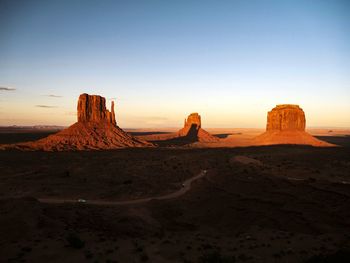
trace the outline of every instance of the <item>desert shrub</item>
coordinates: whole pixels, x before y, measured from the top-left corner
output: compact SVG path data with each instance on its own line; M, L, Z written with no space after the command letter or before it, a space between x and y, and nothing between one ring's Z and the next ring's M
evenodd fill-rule
M143 262L145 262L149 260L149 258L147 254L145 253L144 253L140 256L140 260Z
M234 256L230 257L226 256L222 256L219 251L213 251L202 255L199 259L198 262L203 263L232 263L236 262L236 260Z
M130 179L126 180L122 183L128 185L133 183L134 182Z
M77 234L71 233L66 237L66 239L69 245L70 246L74 248L79 249L83 248L85 246L85 242L81 240L79 236Z
M332 254L326 255L315 255L305 261L305 263L346 263L350 262L350 251L348 250L343 250L341 249Z
M105 254L109 254L113 253L113 249L107 249L105 252Z
M32 250L32 248L30 247L23 247L20 249L24 252L31 252Z
M94 257L94 254L89 250L88 250L84 252L85 256L86 259L90 259Z

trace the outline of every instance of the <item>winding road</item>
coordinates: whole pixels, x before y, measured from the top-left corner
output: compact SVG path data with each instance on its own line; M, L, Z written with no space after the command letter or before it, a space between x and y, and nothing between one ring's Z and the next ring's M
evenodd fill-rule
M119 201L112 201L94 200L72 199L54 199L46 198L38 199L39 202L46 203L54 204L71 203L80 203L98 205L129 205L145 203L154 200L164 200L177 198L183 195L191 189L191 183L205 176L208 170L202 170L199 174L193 177L188 179L182 183L182 188L172 193L160 196L149 197L145 198L129 200Z

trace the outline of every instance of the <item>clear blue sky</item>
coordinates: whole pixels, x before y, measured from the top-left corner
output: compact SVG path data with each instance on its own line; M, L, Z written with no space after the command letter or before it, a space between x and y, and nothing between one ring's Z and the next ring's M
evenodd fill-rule
M68 125L75 122L76 102L79 94L85 92L116 99L117 122L122 127L170 127L181 126L185 117L193 111L202 114L203 127L265 127L267 111L277 104L288 103L298 104L305 110L308 126L327 126L350 127L350 1L325 0L225 1L163 1L128 0L122 1L70 1L1 0L0 5L0 88L0 125L18 125L47 124Z

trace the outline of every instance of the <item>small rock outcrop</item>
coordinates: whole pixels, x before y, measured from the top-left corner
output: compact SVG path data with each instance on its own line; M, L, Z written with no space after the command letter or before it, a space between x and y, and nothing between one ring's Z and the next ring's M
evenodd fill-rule
M198 133L198 131L201 127L201 116L197 113L191 113L184 121L184 127L178 132L180 136L187 136L191 130L191 128L194 132Z
M305 126L306 124L304 111L297 105L287 104L281 104L283 105L278 105L270 111L268 112L267 119L267 123L266 130L271 131L278 130L276 131L292 130L305 131Z
M262 145L285 144L296 144L318 146L320 147L325 146L335 146L328 143L317 139L305 131L306 122L305 115L304 111L297 105L285 104L277 105L277 106L267 113L267 120L266 131L253 139L253 145Z
M101 122L106 121L114 125L116 125L115 115L114 110L114 101L111 102L111 111L106 109L106 102L105 98L98 95L89 95L85 93L79 96L77 108L77 114L78 122Z
M201 116L197 113L191 113L184 122L184 127L177 132L179 133L177 133L179 137L186 137L193 140L193 141L208 142L216 142L220 139L212 135L203 129L201 127Z
M179 130L179 131L171 133L161 134L154 134L142 136L138 136L138 138L149 141L156 144L160 146L176 146L189 145L198 142L210 143L214 142L218 142L220 139L217 137L212 135L200 127L202 126L201 120L201 116L197 113L192 113L184 120L184 127Z
M106 109L106 101L103 97L96 95L81 94L78 99L77 112L78 121L69 127L57 133L36 141L2 146L3 149L13 148L23 150L65 151L80 150L94 150L111 149L127 147L146 147L153 146L153 144L147 142L136 138L127 133L117 126L115 118L114 107L114 102L111 103L111 111Z

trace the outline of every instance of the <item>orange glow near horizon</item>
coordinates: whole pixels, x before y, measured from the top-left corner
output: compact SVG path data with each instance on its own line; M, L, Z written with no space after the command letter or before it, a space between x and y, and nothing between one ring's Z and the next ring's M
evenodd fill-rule
M343 114L339 114L339 112L350 112L350 106L334 105L328 109L314 103L298 103L294 101L278 100L274 103L271 99L263 103L258 103L258 99L253 99L249 102L232 98L225 97L218 104L219 98L211 98L204 101L194 100L192 103L191 98L185 98L178 105L174 100L167 103L150 100L144 103L138 99L125 99L115 100L116 105L115 109L118 126L126 128L155 128L182 127L184 119L192 112L198 112L202 117L202 126L208 128L265 128L266 122L267 112L273 108L276 104L287 103L299 104L306 114L306 119L307 127L338 127L343 128L350 127L350 122L349 115ZM69 98L45 98L41 96L37 97L33 96L33 99L17 98L15 102L5 102L1 104L0 121L0 126L23 125L51 125L68 126L76 122L76 106L78 95L75 99ZM110 100L107 100L107 108L110 108ZM41 104L46 104L53 105L47 107Z

